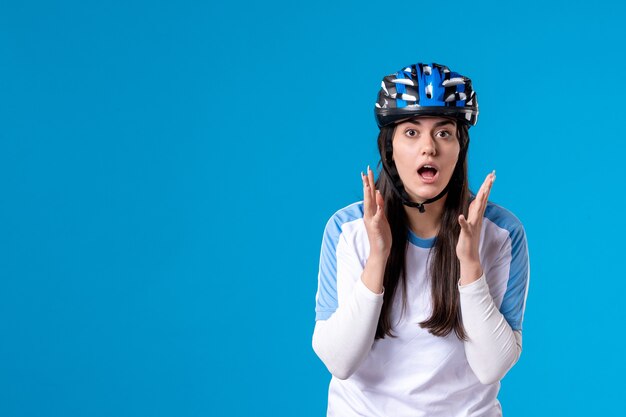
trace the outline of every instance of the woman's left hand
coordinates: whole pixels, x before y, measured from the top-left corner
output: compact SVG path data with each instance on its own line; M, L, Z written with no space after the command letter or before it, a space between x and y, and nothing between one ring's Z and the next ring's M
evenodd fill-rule
M488 174L475 198L470 204L468 211L468 219L462 213L458 219L461 229L456 249L457 256L461 264L461 268L468 267L480 267L479 250L479 246L482 227L482 222L491 188L495 179L495 170L492 173Z

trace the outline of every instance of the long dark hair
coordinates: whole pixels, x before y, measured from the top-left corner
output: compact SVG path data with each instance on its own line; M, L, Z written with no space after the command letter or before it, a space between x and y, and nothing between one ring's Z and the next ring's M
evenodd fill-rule
M441 337L446 336L453 330L461 341L467 339L460 312L460 300L457 285L460 273L460 264L456 254L456 247L460 230L458 218L461 213L467 216L469 204L469 192L466 155L461 159L461 153L452 176L442 215L440 227L430 254L432 258L430 273L431 278L432 314L429 318L419 323L422 328L426 328L431 334ZM397 337L392 333L391 312L394 296L399 283L403 285L402 315L406 308L406 254L408 242L408 221L403 203L393 190L393 180L380 165L387 163L385 159L385 141L394 134L396 124L381 128L378 138L378 149L381 157L376 187L381 193L385 202L385 213L391 228L393 242L384 273L384 293L382 310L380 315L375 338L383 338L387 335ZM457 121L457 136L462 150L467 147L469 140L468 125ZM396 171L388 166L390 172Z

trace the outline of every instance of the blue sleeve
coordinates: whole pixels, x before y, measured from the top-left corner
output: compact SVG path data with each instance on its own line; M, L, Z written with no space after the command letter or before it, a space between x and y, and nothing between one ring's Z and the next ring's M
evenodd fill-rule
M521 330L529 283L530 274L528 249L526 235L522 225L519 223L509 229L510 245L510 256L509 275L507 282L507 286L500 309L501 312L513 330Z
M338 293L337 289L338 273L343 275L341 279L354 281L359 278L363 268L353 245L347 243L345 232L345 224L363 218L363 206L362 201L350 205L339 210L330 218L326 225L323 236L320 255L318 282L318 288L316 296L316 320L326 320L338 309ZM343 245L339 244L342 239Z
M341 228L334 215L327 223L323 235L320 256L318 280L318 288L316 296L316 320L324 320L330 317L337 308L338 304L336 279L337 275L337 247L341 232Z

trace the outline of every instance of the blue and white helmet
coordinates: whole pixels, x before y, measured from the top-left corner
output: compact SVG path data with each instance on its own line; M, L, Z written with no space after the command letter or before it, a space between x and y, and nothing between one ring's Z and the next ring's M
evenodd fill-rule
M383 78L375 107L375 115L379 128L410 117L420 115L442 116L453 117L472 126L477 123L478 109L477 96L472 88L471 79L451 71L445 66L434 63L428 64L418 63L406 67L399 71Z

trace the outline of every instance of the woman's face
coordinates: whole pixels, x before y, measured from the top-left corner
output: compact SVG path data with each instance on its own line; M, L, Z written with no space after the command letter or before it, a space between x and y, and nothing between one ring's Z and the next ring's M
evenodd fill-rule
M448 183L453 173L459 154L460 146L457 134L456 121L447 118L424 116L420 116L404 122L397 124L393 137L393 158L400 177L408 194L417 202L422 202L438 195Z

